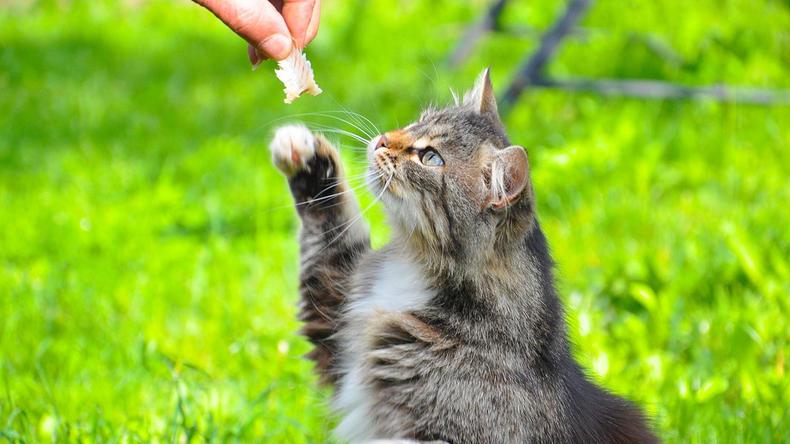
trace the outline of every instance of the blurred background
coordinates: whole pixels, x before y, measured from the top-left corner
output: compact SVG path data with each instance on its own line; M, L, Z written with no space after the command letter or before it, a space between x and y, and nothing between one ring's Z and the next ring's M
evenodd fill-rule
M309 347L297 333L297 221L285 183L271 165L265 146L275 125L294 119L359 133L345 110L361 113L383 130L409 123L427 103L448 103L451 89L466 90L483 67L491 66L495 88L502 96L569 4L557 0L509 1L489 31L468 45L464 36L483 20L493 2L437 0L325 1L319 35L307 51L324 94L287 104L270 62L251 72L244 43L206 11L187 1L5 1L0 1L0 442L327 442L336 419L328 410L329 391L318 387L309 362L299 358ZM790 442L788 357L790 286L790 107L782 91L736 101L723 97L686 99L632 97L527 85L504 117L512 139L529 150L541 221L552 247L576 355L597 382L645 406L666 442ZM787 91L790 86L790 7L785 0L599 0L579 15L541 71L541 79L653 80L672 87L726 85ZM363 167L354 140L332 130L353 173ZM380 207L365 213L373 225L374 245L383 245L388 235Z

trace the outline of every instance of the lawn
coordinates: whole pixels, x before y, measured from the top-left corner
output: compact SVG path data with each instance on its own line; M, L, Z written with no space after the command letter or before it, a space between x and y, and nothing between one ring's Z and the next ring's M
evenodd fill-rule
M520 60L535 49L540 31L552 23L564 3L545 0L516 3L505 12L504 31L485 38L459 70L450 70L444 61L467 25L481 14L486 1L326 1L321 32L308 51L324 94L286 105L270 64L251 72L243 44L208 13L187 1L15 1L0 4L0 442L326 442L336 421L328 409L330 390L318 388L310 363L299 357L310 347L297 333L297 222L284 181L271 166L265 146L274 126L291 118L356 132L345 109L361 113L383 130L407 123L425 105L450 101L450 88L465 89L484 66L491 65L496 89L503 92ZM541 221L553 251L576 355L596 381L646 407L667 443L790 442L790 363L790 108L701 101L638 100L549 90L528 91L505 118L512 140L528 148ZM790 89L790 7L783 1L600 0L582 21L583 31L566 41L550 68L551 75L658 79L692 85L722 83ZM353 172L365 167L351 140L334 133ZM373 228L375 246L388 239L380 207L365 213Z

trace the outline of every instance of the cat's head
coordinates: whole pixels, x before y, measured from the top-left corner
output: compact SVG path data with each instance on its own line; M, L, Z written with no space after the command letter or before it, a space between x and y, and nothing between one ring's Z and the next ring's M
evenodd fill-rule
M427 252L472 259L504 242L511 242L523 236L533 222L533 195L526 152L522 147L511 145L501 123L488 68L479 77L474 87L452 106L424 111L417 121L401 129L387 132L371 141L368 147L368 157L371 170L379 173L378 178L370 181L373 191L380 196L394 225L396 235L415 243Z

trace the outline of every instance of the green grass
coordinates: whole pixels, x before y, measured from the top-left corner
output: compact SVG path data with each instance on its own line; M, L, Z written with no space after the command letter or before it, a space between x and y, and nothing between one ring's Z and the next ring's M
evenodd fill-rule
M328 411L329 392L318 388L309 363L298 357L310 347L296 333L297 223L284 182L271 166L264 146L277 119L306 112L354 109L387 129L409 121L427 102L449 100L449 87L465 88L484 65L492 65L497 89L502 90L518 61L535 47L536 38L494 35L476 48L475 55L458 73L446 70L442 60L483 2L327 2L321 32L309 52L325 94L287 106L269 64L251 73L242 43L202 10L188 2L21 2L0 7L0 440L32 442L242 441L325 442L335 420ZM666 442L790 442L788 306L790 302L790 109L704 102L644 101L536 90L525 95L506 120L513 139L529 149L542 223L552 245L577 355L598 382L645 405ZM772 1L684 2L676 0L617 2L600 0L584 20L585 38L569 40L550 69L555 75L654 78L693 84L724 83L790 88L790 11L785 3ZM545 29L561 8L560 2L525 2L508 11L506 24ZM388 238L379 207L369 212L377 246ZM362 159L347 149L346 159L358 172Z

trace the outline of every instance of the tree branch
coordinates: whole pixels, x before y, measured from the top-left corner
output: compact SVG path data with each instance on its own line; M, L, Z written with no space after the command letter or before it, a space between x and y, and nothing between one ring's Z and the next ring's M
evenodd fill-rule
M469 28L453 51L449 59L449 63L450 67L455 68L462 64L464 60L468 58L477 41L483 37L488 32L497 28L500 16L508 0L494 0L484 16L476 23Z
M553 56L562 40L575 26L590 5L591 0L571 0L562 17L542 36L540 44L537 50L522 66L517 76L513 81L500 102L505 109L509 109L516 101L526 87L543 78L544 69L549 60Z
M711 98L721 101L767 105L775 104L782 105L790 105L790 90L784 90L724 85L690 86L661 81L649 80L584 79L584 78L558 80L547 78L539 78L532 81L531 86L547 88L553 88L571 91L586 91L609 96L625 96L649 99L688 99Z

